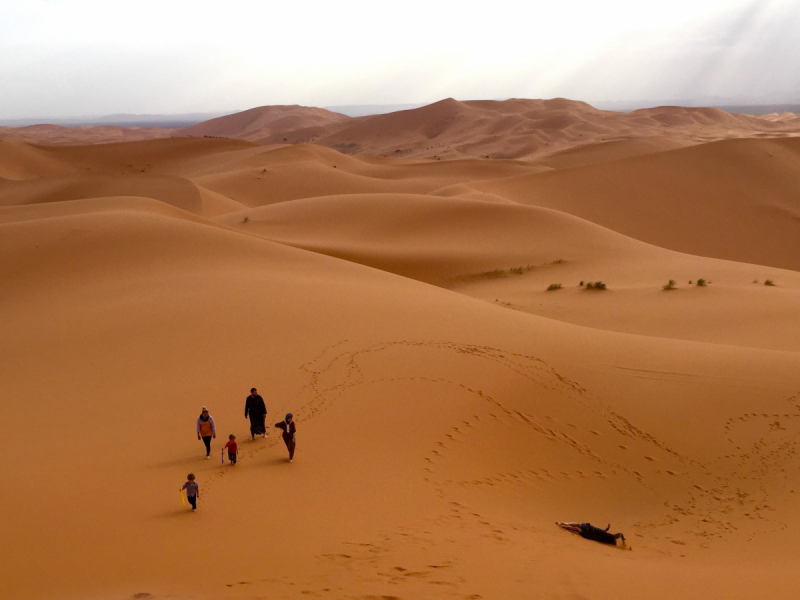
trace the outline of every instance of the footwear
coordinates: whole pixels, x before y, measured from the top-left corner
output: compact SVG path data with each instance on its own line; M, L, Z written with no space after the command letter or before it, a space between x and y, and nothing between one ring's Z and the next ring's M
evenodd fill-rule
M205 457L208 461L210 458L210 456L208 455Z
M196 510L198 509L194 508L193 507L192 512L196 512Z
M289 463L292 463L293 461L294 460L290 458L289 461Z

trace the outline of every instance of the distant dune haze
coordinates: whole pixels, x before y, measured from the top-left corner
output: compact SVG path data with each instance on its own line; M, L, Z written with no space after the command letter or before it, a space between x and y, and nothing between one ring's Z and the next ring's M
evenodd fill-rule
M206 136L229 137L258 141L274 136L279 136L294 131L317 127L323 127L349 120L350 117L323 109L297 106L265 106L210 120L182 130L179 134L189 136Z
M745 600L800 597L800 508L800 124L793 113L753 117L704 108L660 107L619 114L570 100L447 101L361 118L303 106L266 106L200 123L184 130L46 126L0 130L0 409L7 448L0 499L0 582L3 597L18 599L241 600L245 598L389 600L426 599ZM626 534L627 550L595 543L555 526L564 520L590 523ZM265 398L269 437L251 440L243 405L252 386ZM218 428L209 461L196 435L200 407L208 406ZM297 422L297 452L291 464L275 424L291 411ZM192 471L202 491L195 514L175 494ZM238 436L238 465L220 464L229 434Z
M84 144L171 137L223 137L247 140L265 145L312 143L329 147L346 154L363 154L373 156L448 159L461 157L535 159L574 148L603 142L643 138L660 139L664 148L736 137L779 137L800 134L800 117L792 113L756 116L730 113L715 108L664 106L625 113L599 110L584 102L562 99L540 100L513 99L502 101L458 101L451 98L422 107L354 118L320 108L297 106L265 106L213 119L182 129L109 127L86 127L70 128L53 125L40 125L17 128L0 128L0 138L48 144Z

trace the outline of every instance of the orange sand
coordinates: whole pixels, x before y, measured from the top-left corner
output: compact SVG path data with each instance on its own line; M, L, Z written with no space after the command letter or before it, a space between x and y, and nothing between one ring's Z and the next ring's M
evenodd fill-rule
M703 120L728 119L715 112L676 109L628 117L677 123L684 135L638 136L550 153L533 160L468 158L432 160L344 155L320 145L260 145L251 140L181 138L83 146L40 146L0 140L0 412L8 447L0 506L0 587L7 598L306 598L790 598L800 594L797 580L800 411L798 139L702 141ZM265 397L270 425L292 410L298 422L298 451L291 466L275 428L267 440L250 441L243 400L253 385ZM624 532L634 550L623 553L556 529L555 520L584 520ZM219 425L211 461L205 461L193 424L205 404ZM177 490L191 470L202 488L196 515L181 507ZM222 467L216 455L229 432L239 436L240 465ZM552 126L590 121L591 110L566 104ZM444 103L454 113L494 110L496 103ZM496 155L518 156L517 141L501 130ZM606 281L607 291L582 290L579 281ZM422 118L408 140L431 131ZM393 132L391 118L376 132ZM672 278L679 289L661 289Z

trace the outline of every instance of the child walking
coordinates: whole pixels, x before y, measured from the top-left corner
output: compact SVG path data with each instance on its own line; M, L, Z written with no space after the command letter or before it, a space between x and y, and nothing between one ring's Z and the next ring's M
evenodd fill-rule
M188 501L192 507L193 512L197 510L197 500L199 497L199 485L195 481L195 475L192 473L188 473L187 480L180 489L181 491L185 490Z
M229 436L229 440L224 447L228 452L228 457L231 465L236 465L237 463L238 445L236 441L235 442L236 436L232 434Z
M293 458L296 446L296 425L293 420L293 413L287 413L284 421L275 424L275 427L282 430L282 437L289 453L289 463L293 462Z

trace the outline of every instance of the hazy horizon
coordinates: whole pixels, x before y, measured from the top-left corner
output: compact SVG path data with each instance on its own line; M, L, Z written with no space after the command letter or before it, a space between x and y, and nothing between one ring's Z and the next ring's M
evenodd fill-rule
M675 0L667 10L627 0L612 0L602 5L575 0L555 6L501 1L488 10L476 3L461 3L457 9L411 1L399 8L354 2L308 7L275 7L242 0L220 14L212 2L158 4L150 0L138 3L136 12L92 0L36 0L23 4L0 1L0 119L77 118L123 114L143 115L222 114L267 104L300 104L309 106L420 105L451 97L462 99L523 97L532 98L566 97L598 104L644 104L715 97L733 104L783 104L800 102L800 5L790 0Z

